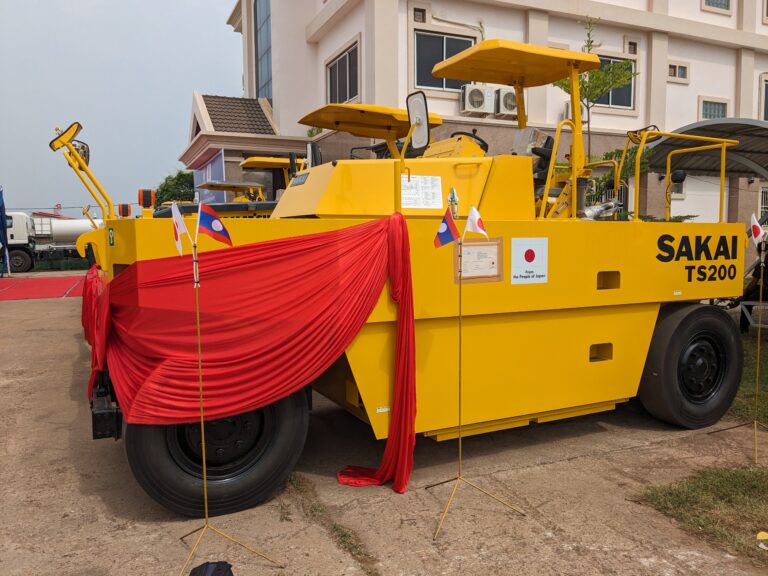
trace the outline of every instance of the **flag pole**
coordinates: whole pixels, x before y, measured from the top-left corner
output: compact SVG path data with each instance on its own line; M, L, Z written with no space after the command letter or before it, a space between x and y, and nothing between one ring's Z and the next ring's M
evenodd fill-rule
M184 576L188 566L194 556L205 533L209 529L226 539L238 545L252 553L268 561L277 567L284 569L284 565L261 552L239 541L227 533L210 524L209 517L208 489L205 430L204 395L203 390L200 303L199 297L200 281L198 251L197 241L198 237L197 230L194 241L187 231L192 246L193 283L195 298L195 315L197 350L197 366L199 401L203 489L204 525L180 537L182 541L190 535L200 532L178 575ZM198 212L198 226L199 224L199 210Z
M463 445L462 390L463 386L462 375L462 361L463 349L462 344L463 322L462 296L463 292L463 247L467 229L466 224L462 236L457 239L458 245L458 269L457 273L458 285L458 425L457 429L458 435L458 469L456 477L426 486L427 489L453 481L454 485L438 523L433 539L435 541L438 537L459 485L462 481L471 487L491 498L522 516L526 515L523 511L480 487L463 476Z

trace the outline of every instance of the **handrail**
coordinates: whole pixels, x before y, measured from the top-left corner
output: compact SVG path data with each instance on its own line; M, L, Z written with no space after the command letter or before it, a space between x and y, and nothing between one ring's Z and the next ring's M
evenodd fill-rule
M719 222L723 223L725 169L726 153L726 149L739 144L738 140L665 132L654 130L642 131L642 134L635 159L635 184L634 209L637 216L634 221L641 221L639 217L640 185L640 171L642 154L648 139L656 137L666 137L676 139L689 140L697 142L704 142L713 145L712 149L721 148L720 185L720 205ZM670 164L669 157L674 151L668 154L667 161L668 159L667 169L669 172ZM669 220L669 214L666 219Z
M555 132L554 141L543 194L541 206L539 213L539 218L544 218L549 196L549 190L551 185L551 181L555 166L555 161L559 145L560 136L562 128L566 125L570 126L572 132L576 130L574 122L565 118L558 125ZM571 165L572 177L572 196L574 195L576 186L575 168ZM572 197L572 205L576 206L575 203Z
M606 160L597 161L585 164L585 168L588 168L596 166L607 165L611 164L614 168L614 184L612 200L616 198L618 194L619 177L619 173L618 162L614 159L610 159Z

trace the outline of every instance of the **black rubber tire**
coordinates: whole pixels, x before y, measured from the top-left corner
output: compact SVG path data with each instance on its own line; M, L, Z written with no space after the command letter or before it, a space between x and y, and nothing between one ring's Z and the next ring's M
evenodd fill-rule
M231 513L250 508L268 499L284 482L294 467L302 451L308 431L308 412L307 391L301 390L271 405L250 413L210 423L206 420L206 442L208 469L209 515L217 515ZM168 509L185 516L200 517L204 515L201 459L186 442L187 438L199 437L199 425L138 425L128 424L125 438L126 450L131 469L136 479L149 496ZM231 422L260 422L257 438L237 459L225 464L213 462L216 442L216 425L232 428Z
M16 273L21 273L31 271L33 264L33 260L30 254L24 250L15 250L11 249L9 253L9 259L11 272Z
M697 304L667 305L660 312L645 365L638 396L648 412L661 420L690 429L702 428L716 423L730 407L740 385L743 361L743 350L738 328L727 313L715 306Z

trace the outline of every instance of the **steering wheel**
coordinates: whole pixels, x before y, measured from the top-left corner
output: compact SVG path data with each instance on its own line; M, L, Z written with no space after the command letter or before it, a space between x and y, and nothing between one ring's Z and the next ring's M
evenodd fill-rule
M489 149L488 143L482 138L476 134L476 131L471 132L463 131L456 131L452 133L451 132L450 137L454 137L460 135L467 136L471 138L480 146L483 151L487 153Z

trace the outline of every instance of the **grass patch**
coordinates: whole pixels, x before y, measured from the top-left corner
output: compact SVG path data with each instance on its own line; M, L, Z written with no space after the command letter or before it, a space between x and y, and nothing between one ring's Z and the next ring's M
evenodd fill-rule
M744 355L743 371L740 388L730 410L730 414L742 421L754 421L756 355L757 335L756 329L752 328L749 335L743 335L742 339ZM757 420L762 423L768 425L768 329L763 329L761 337L760 385L758 389L758 399Z
M354 533L345 527L334 522L331 527L331 531L338 545L355 559L359 562L369 561L371 558L363 545Z
M677 520L683 528L727 549L749 557L761 565L768 565L768 552L757 546L756 533L768 530L768 468L751 467L734 469L711 469L700 472L692 477L667 486L649 488L641 496L643 501Z
M366 548L359 536L351 529L335 521L332 511L322 504L319 499L312 481L298 473L292 472L288 478L288 489L285 494L296 501L299 507L309 520L325 529L340 549L350 555L358 564L366 576L381 576L376 566L378 561Z

